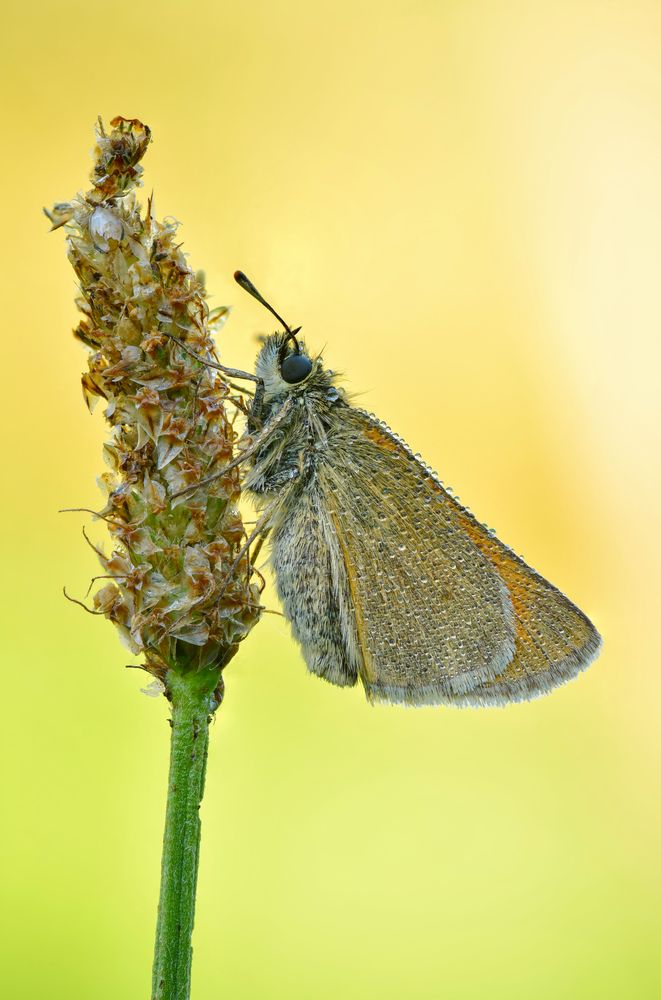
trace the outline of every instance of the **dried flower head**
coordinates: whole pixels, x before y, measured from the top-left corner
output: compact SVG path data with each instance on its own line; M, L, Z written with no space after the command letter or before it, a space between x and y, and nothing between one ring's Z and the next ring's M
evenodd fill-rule
M225 665L260 615L259 592L247 553L232 572L245 532L236 506L240 490L238 469L233 469L183 497L172 498L180 490L223 469L231 459L236 436L233 424L241 401L221 376L190 355L216 359L212 336L226 320L228 309L209 310L202 277L192 272L177 242L177 223L170 219L159 223L152 214L151 198L143 212L134 195L142 173L141 161L150 140L150 130L139 121L115 118L109 135L99 121L90 192L47 213L54 227L67 226L69 258L79 279L81 320L74 334L90 351L88 368L81 380L89 409L102 397L111 434L103 450L110 469L99 478L108 500L98 515L107 522L113 547L110 556L97 550L107 581L94 596L94 609L114 622L132 652L145 655L145 668L161 679L168 668L180 671Z

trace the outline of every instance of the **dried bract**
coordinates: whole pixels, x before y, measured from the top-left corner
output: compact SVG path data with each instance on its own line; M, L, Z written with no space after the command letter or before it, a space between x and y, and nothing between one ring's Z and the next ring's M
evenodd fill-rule
M90 350L88 369L82 377L83 394L90 409L102 398L111 433L103 451L110 470L100 477L108 501L99 513L107 522L113 547L110 555L99 552L105 583L94 597L94 607L114 622L132 653L145 655L147 669L160 678L169 667L178 671L225 665L260 615L259 587L251 581L251 567L247 554L228 578L245 534L236 505L241 491L236 468L184 497L172 499L173 494L223 469L231 459L236 438L232 390L221 377L181 348L174 338L196 354L214 361L215 347L210 335L226 317L227 310L209 311L202 277L191 270L177 242L177 222L155 220L150 199L144 212L134 197L143 170L140 163L150 140L150 130L139 121L115 118L108 134L99 121L91 191L47 213L55 228L66 224L69 257L79 281L81 318L74 335Z

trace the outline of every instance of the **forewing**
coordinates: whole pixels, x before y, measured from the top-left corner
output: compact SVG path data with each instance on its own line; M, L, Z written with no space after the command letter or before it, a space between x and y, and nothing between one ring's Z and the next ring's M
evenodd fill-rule
M348 408L342 412L342 432L334 436L327 461L321 467L319 481L343 557L355 615L355 626L364 664L361 675L369 699L428 704L452 701L502 673L514 655L514 623L511 599L498 571L461 525L460 513L433 475L388 430L361 411Z
M363 680L369 698L423 704L446 702L482 705L520 700L544 693L590 664L599 649L600 639L592 624L568 599L506 547L451 496L435 476L404 443L370 415L351 408L337 458L325 468L323 480L346 567L365 666Z
M504 671L496 678L479 685L457 702L478 706L500 704L537 697L575 676L593 661L601 648L601 637L588 618L565 595L532 569L495 536L491 534L467 512L463 512L465 528L474 542L498 570L508 588L514 609L516 634L515 655Z

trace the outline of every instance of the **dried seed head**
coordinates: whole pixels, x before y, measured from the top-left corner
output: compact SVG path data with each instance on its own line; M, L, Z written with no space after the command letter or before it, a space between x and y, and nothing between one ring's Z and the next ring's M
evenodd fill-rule
M245 556L229 582L227 578L245 533L236 505L241 491L236 468L185 498L170 499L174 493L223 468L231 459L236 437L230 387L218 375L185 352L170 338L175 337L198 355L215 358L215 346L209 334L225 320L228 310L208 310L202 275L193 273L176 241L177 222L154 219L150 199L143 213L133 194L142 174L140 162L150 140L150 130L138 121L116 118L108 135L99 121L91 191L69 203L57 205L49 215L54 227L67 225L69 258L79 279L81 320L74 333L90 350L88 370L82 377L83 393L90 409L102 398L111 433L103 452L110 469L99 478L108 500L100 513L107 521L113 547L110 555L98 552L107 581L94 596L94 608L114 622L132 653L145 655L147 668L159 678L167 669L186 670L225 665L259 617L259 587L251 582L250 560Z

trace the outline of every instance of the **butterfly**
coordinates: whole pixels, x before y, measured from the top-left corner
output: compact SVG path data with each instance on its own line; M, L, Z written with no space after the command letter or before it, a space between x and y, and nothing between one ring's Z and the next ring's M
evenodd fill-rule
M310 671L335 685L352 686L360 680L369 701L424 705L499 705L541 696L585 669L598 653L602 639L586 615L496 537L446 489L434 472L377 417L351 405L335 376L282 319L241 271L234 278L275 316L285 329L264 339L253 374L224 370L257 383L248 418L247 445L232 464L245 463L244 487L255 499L262 513L247 546L258 536L269 536L272 568L283 609Z

